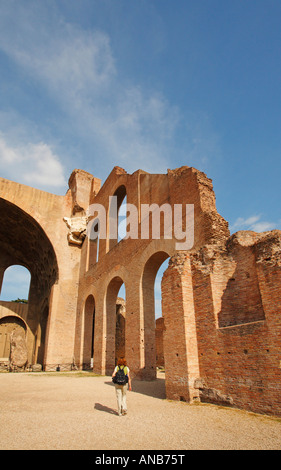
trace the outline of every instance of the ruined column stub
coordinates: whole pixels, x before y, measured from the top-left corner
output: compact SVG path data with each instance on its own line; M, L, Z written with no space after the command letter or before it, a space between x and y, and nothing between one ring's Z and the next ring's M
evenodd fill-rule
M189 254L186 252L178 252L170 258L169 262L169 266L174 267L182 274L185 268L185 266L184 266L186 261L189 257Z
M69 187L71 191L72 199L72 216L79 212L79 216L84 215L90 203L91 196L91 192L94 191L96 195L100 188L101 184L101 180L95 177L91 174L83 170L75 169L72 173L69 179Z
M164 350L164 356L166 375L166 394L167 398L181 400L191 402L198 397L198 391L193 388L194 381L199 375L199 364L195 314L193 293L192 276L189 253L178 253L171 257L168 268L164 273L162 280L162 304L163 316L165 325L163 338Z
M69 244L79 246L81 246L86 236L86 231L88 219L87 220L86 213L87 209L98 192L101 185L101 180L95 177L91 174L83 170L75 169L72 173L69 179L69 186L72 198L72 210L71 217L64 217L63 219L69 229L67 237Z

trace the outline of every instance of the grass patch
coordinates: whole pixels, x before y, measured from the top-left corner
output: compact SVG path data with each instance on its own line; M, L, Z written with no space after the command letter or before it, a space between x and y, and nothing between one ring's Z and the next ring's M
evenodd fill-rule
M50 377L51 376L60 377L58 376L65 377L79 378L84 377L102 377L102 375L93 373L94 372L88 371L72 371L66 372L68 371L62 372L64 371L56 372L51 372L45 371L47 372L29 372L26 374L31 375L42 376L46 376Z
M0 370L0 374L25 374L31 376L53 376L60 377L58 376L67 377L73 377L77 378L86 377L103 377L103 375L94 373L91 371L58 371L60 372L52 371L37 371L39 372L33 371L35 372L27 371L16 371Z

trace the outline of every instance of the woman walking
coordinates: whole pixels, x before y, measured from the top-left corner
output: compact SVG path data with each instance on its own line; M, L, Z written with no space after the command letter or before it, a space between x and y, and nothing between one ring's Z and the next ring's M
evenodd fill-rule
M131 392L131 384L130 371L125 358L120 358L117 362L117 366L116 366L112 375L112 379L115 386L117 400L118 410L118 415L121 416L127 414L127 399L126 394L129 384L129 389Z

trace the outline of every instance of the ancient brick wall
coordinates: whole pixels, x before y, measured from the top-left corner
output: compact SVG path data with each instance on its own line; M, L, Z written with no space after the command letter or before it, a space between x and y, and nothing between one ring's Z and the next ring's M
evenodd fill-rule
M281 271L280 259L281 233L276 231L265 234L256 234L252 232L240 232L232 236L226 245L208 253L208 249L202 250L201 256L195 255L193 259L193 281L200 375L203 380L201 390L202 398L208 400L208 389L218 390L226 398L230 398L234 405L258 412L281 414L280 394L281 390L280 383L281 376L280 359L281 317L279 288Z
M1 178L0 183L0 212L1 216L0 237L1 252L0 263L0 289L5 271L11 265L19 264L24 266L31 272L31 280L26 319L28 330L28 361L30 365L39 362L47 368L55 366L59 363L70 367L73 361L73 349L75 333L77 301L81 254L81 246L69 242L70 231L64 218L77 218L86 211L89 203L89 192L93 183L93 176L85 172L76 170L70 177L70 187L65 196L58 196ZM78 230L77 238L80 243L83 241Z
M156 366L160 368L163 368L165 364L164 355L163 339L164 327L164 321L163 317L157 318L157 319L155 323L155 331L156 351Z
M259 234L251 232L239 232L230 237L227 222L217 213L212 182L200 171L187 167L171 170L164 175L152 175L140 170L128 175L122 168L115 167L102 186L99 179L81 170L74 170L69 181L69 189L65 196L56 196L5 180L0 178L0 206L3 223L0 229L1 256L0 263L0 281L6 268L16 263L26 266L33 274L29 302L25 316L29 362L41 362L47 371L60 363L70 370L74 363L78 368L89 367L93 359L93 371L111 375L117 356L125 354L134 378L153 380L156 376L157 356L165 365L167 398L189 401L198 400L235 406L259 412L281 415L280 393L281 305L281 232L275 231ZM179 249L174 232L169 240L164 237L165 217L160 217L160 238L141 238L142 231L140 211L143 204L194 205L194 243L190 249ZM116 195L118 209L124 197L138 209L136 236L118 241L117 237L109 239L109 228L117 222L112 215L110 197ZM166 258L170 259L162 280L162 327L155 332L154 283L158 269ZM88 237L93 215L88 213L90 204L100 204L105 210L106 236L91 241ZM125 289L126 303L126 318L116 315L117 296L122 283ZM163 349L157 349L156 337L163 331ZM148 219L150 230L153 218L151 214ZM183 211L183 227L187 220Z
M159 267L165 259L176 253L176 241L174 236L168 240L163 238L164 222L162 217L160 224L160 239L153 240L151 235L146 239L141 238L141 222L138 218L137 239L116 240L100 239L98 245L86 239L82 247L81 260L81 272L78 303L78 323L82 329L85 301L90 294L95 297L95 347L94 368L97 372L110 373L114 367L115 355L116 314L115 307L117 294L121 284L125 283L126 295L126 355L134 374L139 377L153 379L156 372L154 297L154 281ZM131 175L117 167L111 173L108 178L92 201L105 208L108 223L113 222L110 218L109 196L117 195L119 207L125 194L128 202L138 208L140 216L142 204L193 204L195 217L194 247L199 247L215 238L216 232L219 239L225 239L229 234L226 221L216 212L214 195L211 182L203 173L188 167L168 171L167 175L150 175L140 170ZM76 329L75 356L77 364L81 364L81 343L84 333ZM185 212L183 212L183 227L185 224ZM96 250L99 249L97 262Z

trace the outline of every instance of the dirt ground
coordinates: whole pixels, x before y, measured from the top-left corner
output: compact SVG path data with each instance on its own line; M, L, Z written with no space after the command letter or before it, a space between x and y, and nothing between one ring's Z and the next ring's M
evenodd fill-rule
M0 405L1 424L0 429L0 450L178 450L281 450L281 420L238 410L206 404L190 405L186 403L165 400L165 381L162 374L155 382L145 382L133 381L133 390L127 394L128 414L121 417L117 416L115 390L109 377L96 377L87 373L52 373L0 373L1 396Z

